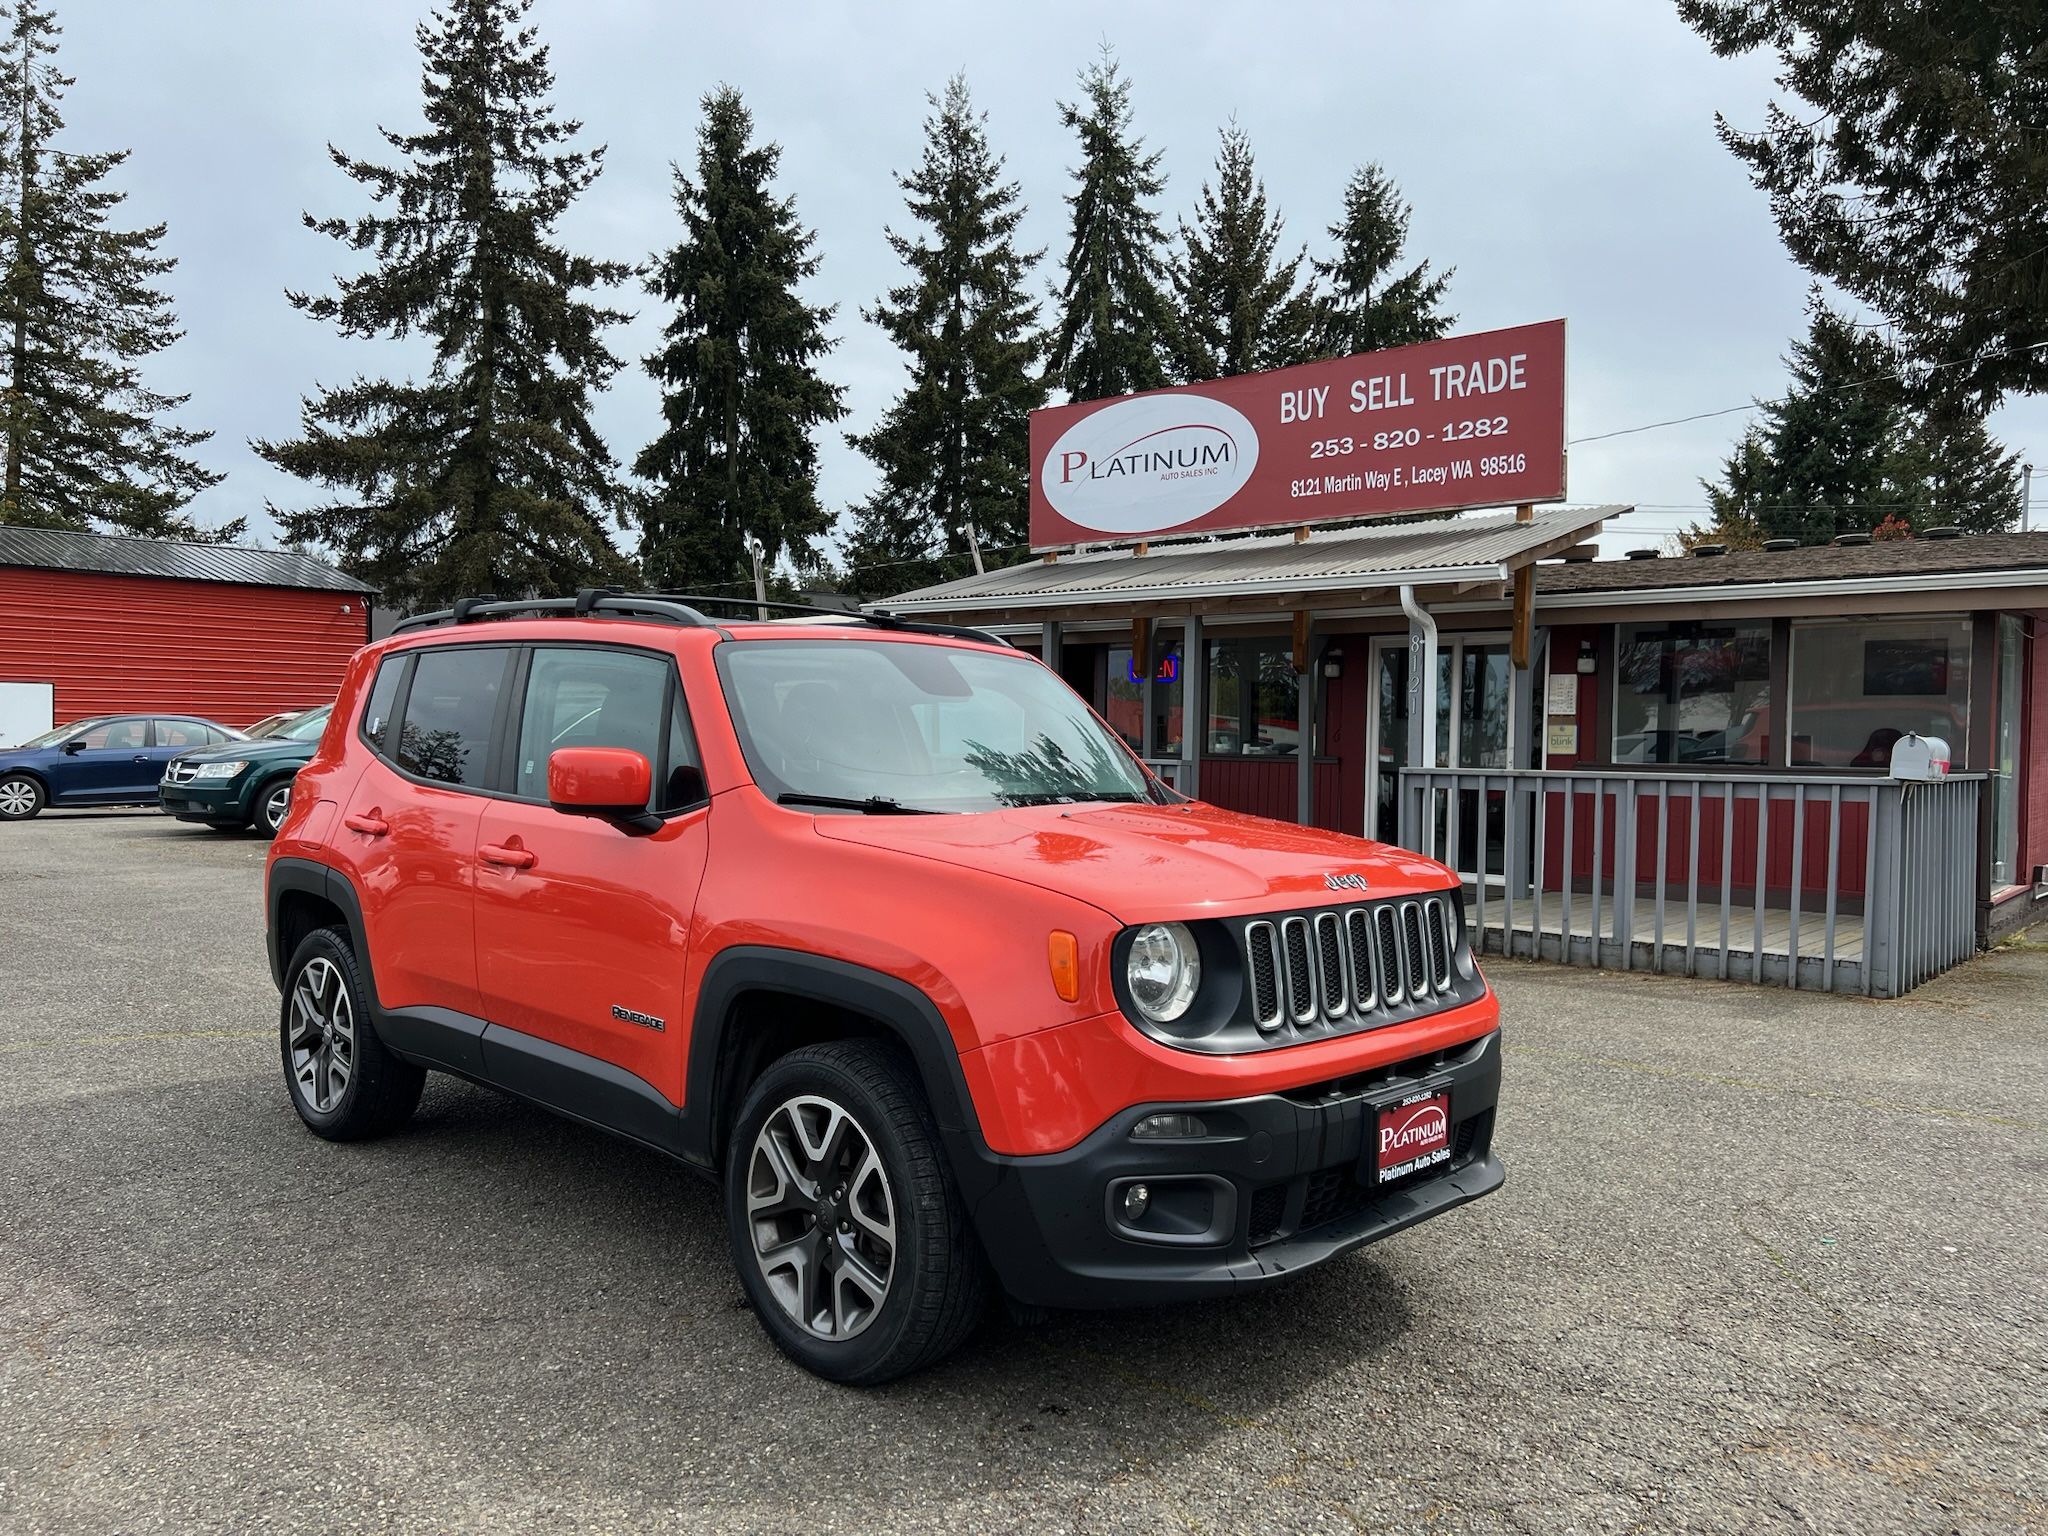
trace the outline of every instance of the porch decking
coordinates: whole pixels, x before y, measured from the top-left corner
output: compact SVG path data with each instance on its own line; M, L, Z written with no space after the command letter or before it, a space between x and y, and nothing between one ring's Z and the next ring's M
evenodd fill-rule
M1487 890L1482 918L1479 893L1470 879L1464 884L1468 913L1481 936L1481 952L1738 980L1785 982L1794 950L1792 909L1768 904L1761 913L1761 936L1754 902L1731 904L1724 942L1720 898L1700 901L1689 940L1687 936L1688 907L1684 896L1664 900L1661 926L1656 900L1638 898L1619 927L1612 897L1603 893L1597 908L1588 890L1572 892L1569 915L1562 892L1545 892L1538 901L1523 893L1513 904L1513 949L1507 948L1508 907L1499 886ZM1799 912L1797 985L1861 991L1866 927L1860 914L1837 913L1831 929L1824 915L1807 904ZM1663 933L1663 956L1658 956L1655 935ZM1564 952L1568 932L1572 951Z

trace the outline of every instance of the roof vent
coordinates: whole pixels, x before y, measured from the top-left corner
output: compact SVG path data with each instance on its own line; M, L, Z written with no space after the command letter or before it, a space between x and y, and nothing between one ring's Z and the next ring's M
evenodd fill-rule
M1659 558L1659 550L1652 548L1628 550L1625 557L1630 560L1653 560Z
M1781 552L1795 549L1800 547L1800 542L1797 538L1789 537L1780 537L1766 540L1761 546L1764 551L1771 552Z
M1871 533L1846 533L1838 535L1833 541L1836 546L1845 547L1857 547L1870 545L1873 541Z
M1954 526L1944 526L1920 531L1918 538L1934 540L1950 540L1962 537L1962 530Z
M1706 558L1724 556L1727 552L1727 546L1723 543L1708 543L1695 546L1690 553L1696 558Z

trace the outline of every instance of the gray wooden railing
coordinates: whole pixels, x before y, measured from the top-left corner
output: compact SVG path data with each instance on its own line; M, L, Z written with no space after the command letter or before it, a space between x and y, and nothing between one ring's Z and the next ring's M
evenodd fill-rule
M1977 944L1979 774L1925 782L1858 776L1615 769L1506 770L1402 769L1401 844L1456 868L1467 886L1468 912L1481 951L1894 997L1970 956Z

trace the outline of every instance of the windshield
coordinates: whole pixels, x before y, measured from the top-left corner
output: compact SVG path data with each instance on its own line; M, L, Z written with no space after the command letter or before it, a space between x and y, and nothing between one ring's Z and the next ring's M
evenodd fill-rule
M1150 784L1130 755L1063 683L1030 658L911 642L762 641L719 645L716 654L736 731L758 785L777 799L843 801L847 810L979 811L1011 806L1154 799Z
M96 717L82 721L74 722L41 734L20 744L21 749L48 747L55 745L76 733L88 729L108 717Z
M315 740L323 733L332 706L319 706L274 729L273 733L276 737L297 741Z

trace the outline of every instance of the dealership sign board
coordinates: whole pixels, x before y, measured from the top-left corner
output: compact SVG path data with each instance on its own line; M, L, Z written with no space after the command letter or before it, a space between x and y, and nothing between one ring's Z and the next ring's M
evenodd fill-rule
M1033 548L1306 523L1362 516L1558 500L1564 497L1564 321L1558 320L1170 389L1046 409L1032 414L1030 537Z

